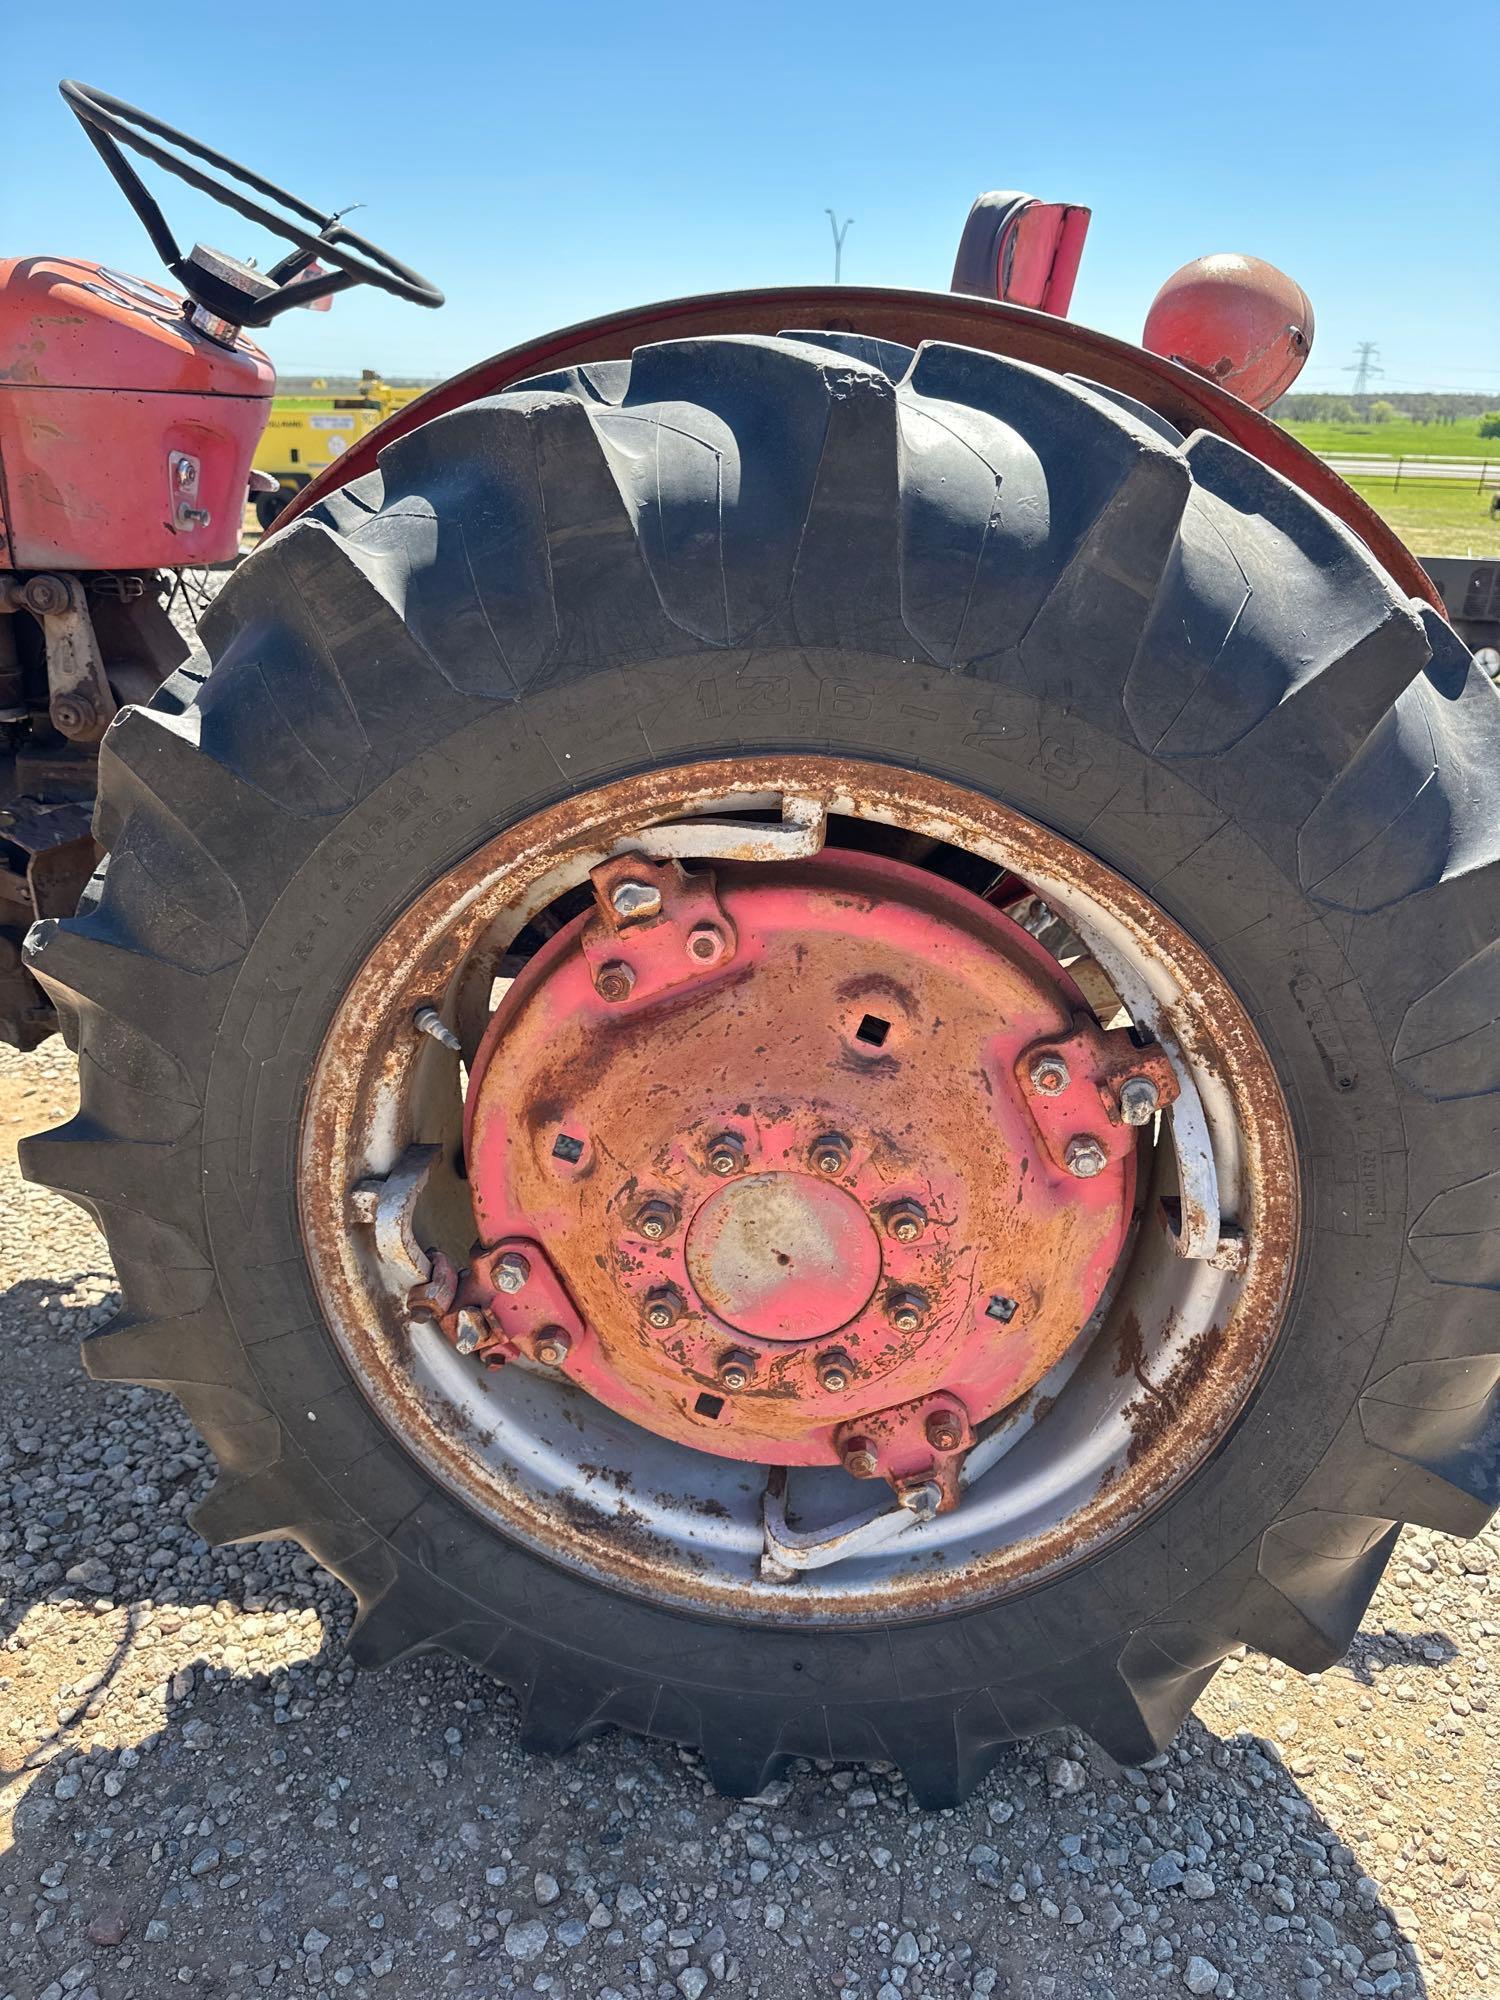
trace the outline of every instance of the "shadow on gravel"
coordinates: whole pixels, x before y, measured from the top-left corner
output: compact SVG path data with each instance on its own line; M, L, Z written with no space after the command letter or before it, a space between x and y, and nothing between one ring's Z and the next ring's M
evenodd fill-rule
M1448 1635L1440 1631L1392 1632L1388 1630L1378 1634L1358 1633L1341 1664L1364 1686L1372 1685L1378 1674L1391 1668L1421 1664L1434 1668L1449 1663L1459 1657L1459 1648Z
M12 1828L0 1837L0 1995L22 2000L151 2000L177 1988L223 2000L269 1990L392 1999L534 1993L575 2000L701 2000L716 1993L919 2000L946 1994L1026 2000L1129 2000L1184 1992L1262 2000L1427 1992L1402 1920L1263 1738L1187 1725L1171 1751L1144 1770L1121 1771L1068 1732L1015 1748L960 1811L921 1814L891 1770L799 1767L753 1803L715 1798L691 1754L610 1734L557 1763L519 1752L513 1702L489 1681L438 1655L363 1677L342 1656L348 1597L291 1544L207 1550L186 1522L211 1467L174 1402L148 1391L89 1384L77 1363L75 1335L109 1307L84 1279L20 1284L0 1297L8 1387L0 1424L0 1576L6 1589L0 1699L13 1724ZM1441 1634L1373 1635L1354 1649L1354 1680L1455 1650ZM1353 1708L1358 1690L1331 1674L1319 1699Z

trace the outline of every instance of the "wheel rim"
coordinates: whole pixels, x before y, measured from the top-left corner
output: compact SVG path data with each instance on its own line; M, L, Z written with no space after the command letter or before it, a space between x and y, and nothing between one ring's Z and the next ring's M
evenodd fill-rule
M1200 1464L1246 1401L1282 1319L1297 1242L1297 1178L1287 1116L1271 1064L1240 1004L1210 962L1152 902L1073 843L969 791L890 768L799 755L686 766L621 781L532 816L447 873L401 915L339 1000L311 1081L301 1142L299 1204L309 1260L332 1334L377 1411L435 1477L498 1526L553 1558L650 1597L774 1620L917 1616L1028 1584L1121 1534ZM981 864L997 878L988 899L933 872L931 856ZM446 1022L458 1023L466 1064L466 1184L456 1167L462 1074ZM1074 934L1071 970L1031 935L1041 916ZM836 828L820 853L792 808Z

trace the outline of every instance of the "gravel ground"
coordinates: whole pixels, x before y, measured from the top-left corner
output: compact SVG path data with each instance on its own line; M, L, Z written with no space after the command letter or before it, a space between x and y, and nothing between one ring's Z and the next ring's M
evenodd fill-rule
M0 1995L17 2000L154 2000L180 1987L217 1999L325 1989L384 2000L539 1993L563 2000L691 2000L722 1995L899 2000L951 1995L1103 2000L1184 1993L1304 2000L1328 1993L1500 1997L1494 1669L1500 1654L1500 1537L1463 1546L1409 1531L1347 1662L1305 1682L1254 1654L1229 1662L1168 1755L1124 1772L1067 1733L1015 1749L962 1811L920 1814L889 1769L799 1767L753 1803L716 1799L692 1755L611 1734L559 1764L521 1754L509 1696L443 1658L360 1676L342 1656L349 1598L290 1544L209 1551L186 1524L211 1475L208 1457L166 1396L85 1381L75 1343L110 1314L116 1297L104 1246L80 1212L17 1180L13 1139L55 1121L72 1099L71 1058L56 1040L25 1059L0 1049L0 1315L8 1382L0 1423Z

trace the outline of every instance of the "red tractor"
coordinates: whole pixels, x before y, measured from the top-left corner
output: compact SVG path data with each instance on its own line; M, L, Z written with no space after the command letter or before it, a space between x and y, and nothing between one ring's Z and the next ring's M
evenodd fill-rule
M1300 293L1240 260L1208 260L1158 301L1152 353L1063 321L1086 215L1005 196L976 205L953 294L802 287L677 301L549 335L434 389L311 485L225 586L180 666L162 629L155 572L231 555L271 371L241 329L355 281L435 304L431 286L303 203L113 99L65 88L187 298L70 260L0 265L0 439L14 650L5 659L11 922L35 978L81 1058L79 1117L25 1145L25 1171L83 1202L106 1232L128 1305L84 1350L93 1375L171 1389L211 1443L221 1470L196 1524L215 1543L292 1535L356 1594L361 1660L443 1645L518 1691L526 1743L554 1752L608 1725L696 1744L722 1788L751 1794L789 1757L894 1760L923 1802L957 1800L1015 1738L1072 1723L1127 1762L1151 1756L1237 1644L1316 1670L1346 1648L1404 1521L1471 1535L1497 1491L1500 700L1443 617L1423 571L1346 487L1253 408L1294 373L1312 326ZM201 247L181 256L120 143L286 236L289 255L267 273ZM50 1024L27 994L8 1003L20 1040Z

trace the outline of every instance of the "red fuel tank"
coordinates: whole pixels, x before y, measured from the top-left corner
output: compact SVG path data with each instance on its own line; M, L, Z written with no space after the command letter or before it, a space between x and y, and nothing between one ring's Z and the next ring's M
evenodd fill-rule
M145 280L74 258L0 259L0 568L64 571L165 568L226 562L237 552L252 457L269 415L275 372L265 354L242 334L227 348L188 325L180 296Z

